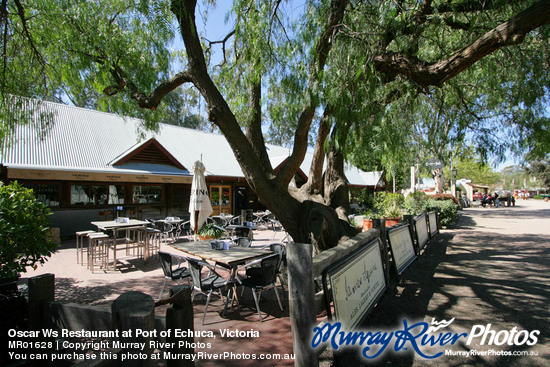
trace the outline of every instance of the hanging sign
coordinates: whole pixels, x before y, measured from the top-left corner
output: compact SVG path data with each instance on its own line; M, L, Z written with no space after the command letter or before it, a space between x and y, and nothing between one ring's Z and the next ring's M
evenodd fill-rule
M433 170L435 170L443 168L444 166L443 162L436 158L431 158L426 161L426 165L432 169Z

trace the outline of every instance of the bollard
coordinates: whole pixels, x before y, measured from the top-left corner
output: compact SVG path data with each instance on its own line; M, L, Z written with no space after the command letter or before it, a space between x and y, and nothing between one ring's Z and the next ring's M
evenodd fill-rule
M194 353L194 323L193 304L191 300L192 286L188 285L182 285L171 288L169 294L172 299L172 306L166 310L166 328L169 332L166 340L170 346L166 351L175 354L187 354L189 355ZM170 359L166 361L166 367L187 367L194 366L194 361L191 359ZM179 329L187 333L187 337L175 337L174 329Z
M154 366L151 359L152 349L150 345L150 341L154 341L156 332L155 327L154 313L155 303L152 297L143 293L135 291L130 291L119 296L113 303L111 307L112 313L113 329L119 331L119 340L123 343L145 343L145 347L142 349L134 347L131 344L120 353L121 359L120 365L124 367L145 367ZM132 337L123 337L123 332L128 333Z
M28 288L29 320L29 325L32 330L41 330L45 325L44 306L46 302L54 301L55 283L55 278L54 274L49 273L33 277L28 279Z

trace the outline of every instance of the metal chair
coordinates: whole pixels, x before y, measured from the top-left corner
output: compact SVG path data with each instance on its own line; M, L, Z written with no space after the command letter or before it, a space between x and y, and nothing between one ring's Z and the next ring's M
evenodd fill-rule
M242 247L250 247L252 243L252 240L248 237L239 237L233 240L233 241L237 246Z
M193 283L194 291L197 291L207 295L207 298L202 319L202 325L204 322L211 296L214 291L218 291L223 302L223 296L221 289L229 286L233 286L233 283L228 283L230 282L216 272L216 268L209 264L196 259L186 258L189 265L189 269ZM210 271L206 277L202 277L201 273L203 267L207 267ZM194 292L193 293L193 299L194 297Z
M281 263L285 263L286 266L286 248L284 244L278 243L274 243L269 245L264 246L261 248L268 248L275 253L279 255L279 261L277 265L277 276L281 285L284 291L284 283L282 275L280 269ZM254 277L260 276L261 272L261 267L257 266L251 266L246 269L246 275L249 276L256 276Z
M181 262L185 258L177 257L178 261L177 268L173 269L172 259L172 255L169 253L161 251L157 251L160 258L161 264L162 269L164 274L164 280L158 299L160 300L162 296L166 283L167 279L178 281L178 285L180 284L182 279L187 277L188 279L191 275L191 274L188 268L183 266L180 266Z
M192 230L190 225L190 221L184 221L186 222L182 222L177 226L176 233L176 238L178 238L182 236L182 235L187 236L191 235Z
M166 244L169 240L174 238L176 228L170 223L159 221L158 220L155 224L157 229L161 231L162 232L162 236L161 236L164 240Z
M260 263L260 271L256 274L240 280L241 285L251 289L253 295L260 321L261 322L263 321L259 305L259 299L263 291L273 288L275 292L281 311L283 311L283 307L279 296L276 284L275 284L280 264L281 263L279 254L274 254L257 261ZM252 263L245 265L245 267L255 263L254 261Z

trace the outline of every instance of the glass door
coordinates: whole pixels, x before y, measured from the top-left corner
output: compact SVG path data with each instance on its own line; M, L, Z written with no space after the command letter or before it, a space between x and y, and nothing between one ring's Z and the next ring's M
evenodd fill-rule
M210 185L210 198L213 211L212 215L218 215L223 213L232 214L232 209L231 186L223 185Z

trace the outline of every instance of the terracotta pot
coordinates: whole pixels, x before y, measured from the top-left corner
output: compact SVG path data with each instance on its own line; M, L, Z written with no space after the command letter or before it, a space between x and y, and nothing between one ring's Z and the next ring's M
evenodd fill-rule
M202 241L202 240L215 239L214 237L206 235L198 235L198 239Z
M369 229L373 228L373 220L371 219L363 219L363 224L362 231L365 232Z
M396 225L401 222L402 219L400 218L387 218L385 219L386 223L385 222L386 227L390 227Z

